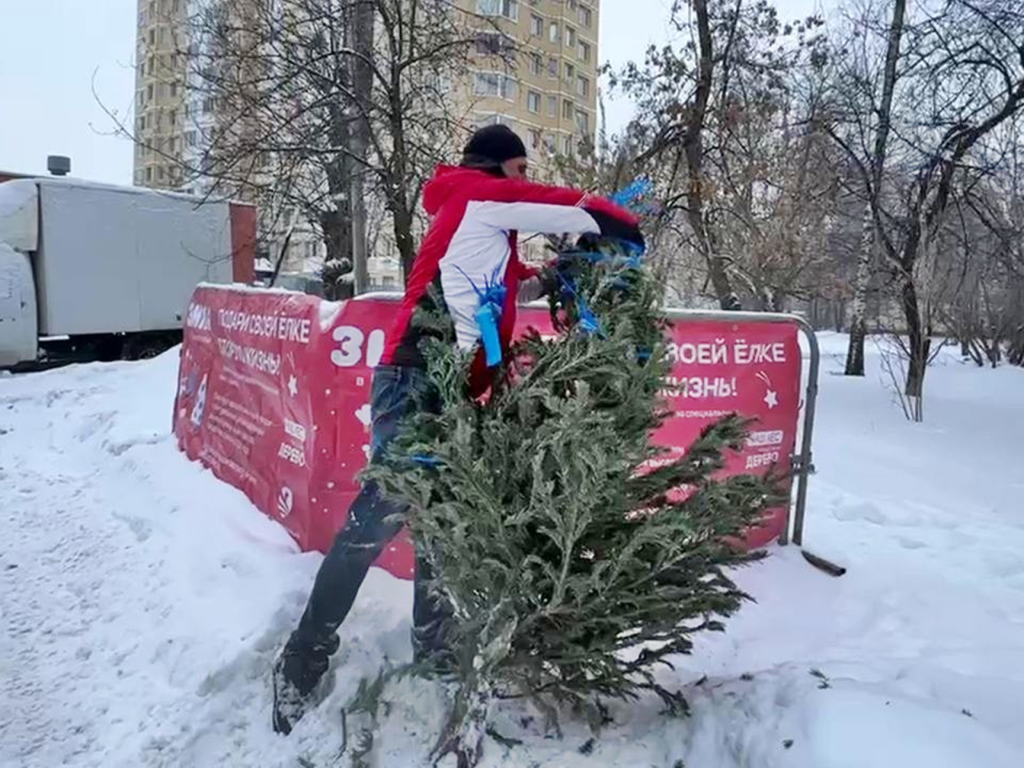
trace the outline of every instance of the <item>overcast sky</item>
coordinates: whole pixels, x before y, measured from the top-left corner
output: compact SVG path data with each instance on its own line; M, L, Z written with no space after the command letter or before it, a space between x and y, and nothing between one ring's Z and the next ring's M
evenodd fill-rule
M114 183L131 184L132 155L130 142L112 135L114 127L98 101L120 116L130 114L134 88L133 55L137 0L0 0L0 170L45 173L47 154L63 154L71 157L73 176ZM667 40L667 21L671 0L601 0L600 58L618 66L632 59L641 59L648 44ZM827 9L834 0L775 0L785 18L800 18L822 7ZM619 125L629 116L629 107L625 103L609 105L609 123Z

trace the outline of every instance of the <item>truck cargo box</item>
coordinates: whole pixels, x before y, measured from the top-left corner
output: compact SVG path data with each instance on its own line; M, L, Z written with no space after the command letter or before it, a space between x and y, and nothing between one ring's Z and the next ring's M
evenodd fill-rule
M202 281L223 283L232 281L232 247L229 204L223 201L198 205L196 199L146 190L124 189L71 181L39 179L40 239L34 262L38 293L40 334L49 335L120 333L180 327L184 310L196 285Z
M11 180L0 184L0 290L0 368L37 358L29 337L70 340L74 351L83 344L102 347L110 358L131 347L140 354L154 343L173 343L173 335L179 334L192 292L199 283L253 282L257 210L244 203L210 200L150 189L97 184L75 179L42 177Z

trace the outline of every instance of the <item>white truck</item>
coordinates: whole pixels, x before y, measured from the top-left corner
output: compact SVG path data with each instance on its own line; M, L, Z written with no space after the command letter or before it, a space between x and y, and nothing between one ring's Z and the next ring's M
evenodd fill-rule
M0 370L80 359L135 359L154 355L180 341L183 318L192 293L198 283L253 283L256 227L256 211L252 206L233 202L211 202L183 195L132 187L112 186L59 177L35 177L0 182Z

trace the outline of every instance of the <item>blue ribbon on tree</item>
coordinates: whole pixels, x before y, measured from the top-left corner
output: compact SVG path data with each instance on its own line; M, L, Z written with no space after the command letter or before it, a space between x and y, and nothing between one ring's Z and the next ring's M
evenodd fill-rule
M648 178L642 177L637 179L619 191L613 194L609 199L614 203L623 207L629 208L637 201L651 192L654 187L653 182Z
M502 361L502 351L499 330L499 323L507 293L507 289L496 270L490 279L485 278L484 288L480 289L475 283L460 267L456 267L469 282L479 299L479 305L476 311L476 317L485 354L486 367L494 367Z
M599 320L582 295L578 293L574 281L559 272L558 274L563 295L574 300L577 306L578 318L578 326L586 335L596 334L604 336Z
M443 461L435 457L421 454L417 454L410 457L413 462L425 466L439 466L443 465Z

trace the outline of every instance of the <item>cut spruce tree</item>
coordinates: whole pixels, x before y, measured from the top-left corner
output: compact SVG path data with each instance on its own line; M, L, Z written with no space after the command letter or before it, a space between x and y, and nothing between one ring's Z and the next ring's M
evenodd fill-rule
M562 253L551 308L558 334L553 340L531 332L506 354L490 396L476 400L467 397L469 357L444 340L428 342L427 360L442 403L440 415L420 414L390 447L388 461L366 470L386 494L411 506L408 520L415 543L433 565L433 591L451 607L441 665L451 669L457 693L434 757L470 767L480 760L490 707L500 698L527 697L547 713L553 726L559 706L591 713L604 711L600 700L633 698L646 690L659 694L672 712L686 711L682 696L659 685L655 667L691 650L695 633L723 630L722 619L736 612L747 597L732 581L727 570L758 558L734 544L779 497L773 481L750 475L713 479L724 463L723 454L741 448L748 424L735 414L707 427L681 458L670 460L650 437L667 415L659 395L669 371L658 283L637 257L612 243L592 243L588 252Z

